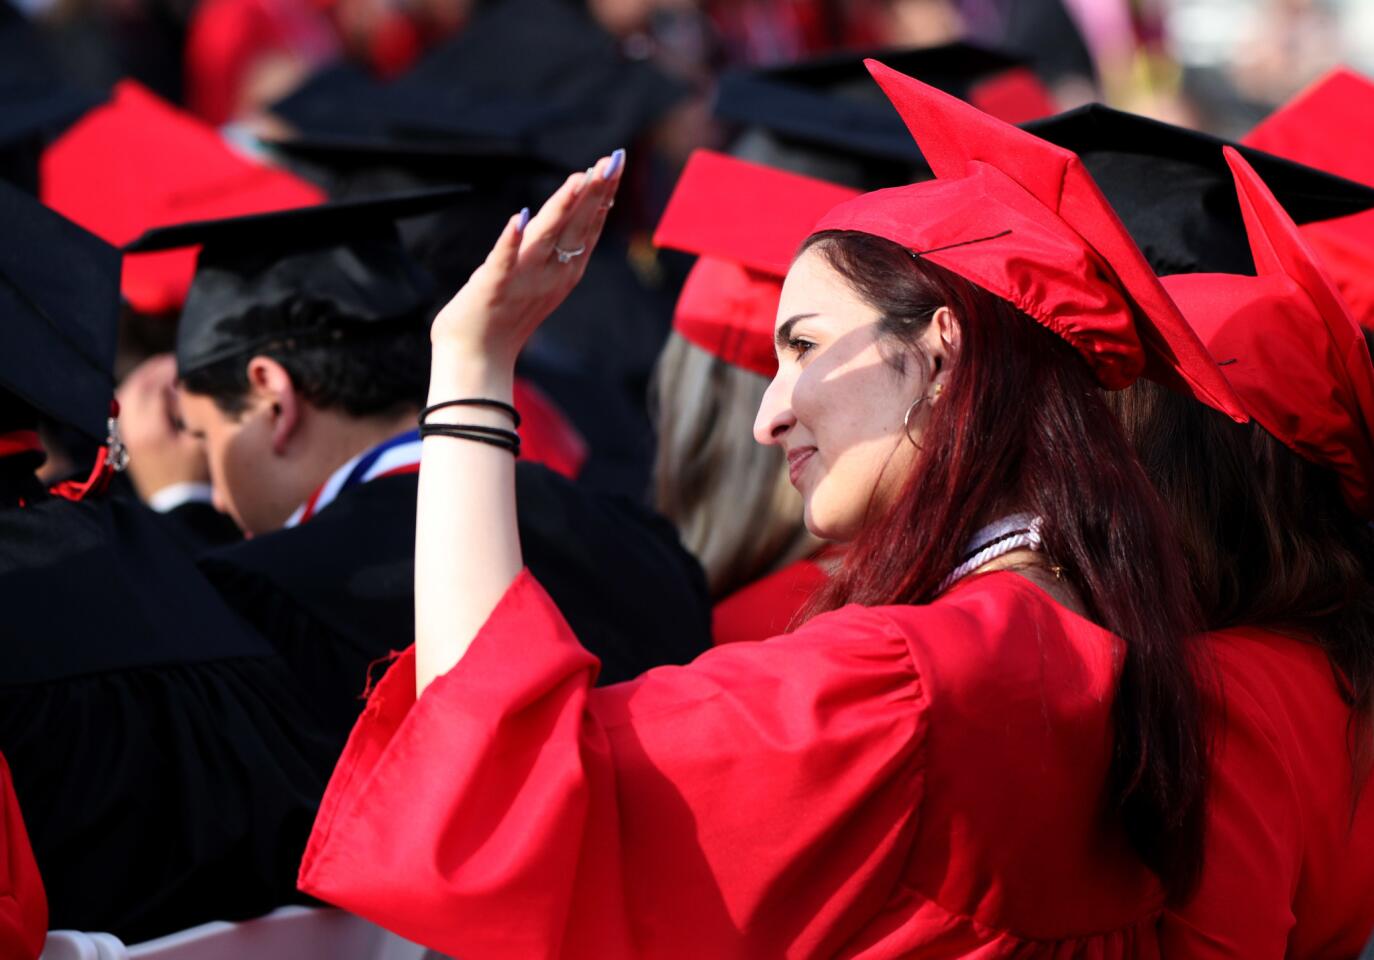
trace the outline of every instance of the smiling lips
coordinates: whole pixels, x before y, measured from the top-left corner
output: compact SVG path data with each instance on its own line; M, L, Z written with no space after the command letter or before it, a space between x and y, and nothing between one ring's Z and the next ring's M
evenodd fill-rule
M816 451L815 446L807 446L788 451L787 460L789 467L789 480L795 487L802 469Z

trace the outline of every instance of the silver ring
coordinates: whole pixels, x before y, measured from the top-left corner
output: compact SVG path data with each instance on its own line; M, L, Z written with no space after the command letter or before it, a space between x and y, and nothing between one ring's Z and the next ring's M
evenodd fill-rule
M570 263L574 259L582 255L586 252L586 244L582 245L572 250L563 250L555 244L553 248L559 263L564 264Z

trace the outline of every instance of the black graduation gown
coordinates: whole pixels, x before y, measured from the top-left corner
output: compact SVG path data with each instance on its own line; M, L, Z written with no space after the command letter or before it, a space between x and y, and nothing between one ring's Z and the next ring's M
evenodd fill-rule
M413 563L418 476L404 473L350 487L306 523L204 554L200 566L226 599L278 647L323 704L342 738L361 710L371 664L375 681L388 654L410 646L414 633ZM592 494L537 464L519 463L516 472L517 510L524 561L562 610L580 640L601 660L600 684L627 680L656 665L687 663L710 645L710 602L700 565L681 545L672 525L627 500ZM481 550L477 544L455 547Z
M49 899L51 927L112 931L131 943L214 919L241 919L302 898L294 889L297 866L337 751L281 657L221 602L154 512L126 500L45 500L0 510L0 591L5 649L0 684L0 750L8 759Z

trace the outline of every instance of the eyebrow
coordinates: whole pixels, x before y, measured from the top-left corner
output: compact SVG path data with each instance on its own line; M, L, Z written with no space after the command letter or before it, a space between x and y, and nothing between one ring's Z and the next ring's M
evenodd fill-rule
M791 334L794 327L799 321L817 316L815 313L807 313L792 316L782 324L778 328L775 334L775 347L782 348L787 346L791 339Z

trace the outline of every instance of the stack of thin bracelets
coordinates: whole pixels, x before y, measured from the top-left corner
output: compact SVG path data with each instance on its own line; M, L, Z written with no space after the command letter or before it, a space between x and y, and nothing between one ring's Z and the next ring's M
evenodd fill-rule
M482 407L501 411L511 417L514 429L520 426L521 418L515 407L510 404L499 401L481 398L471 398L445 401L424 408L419 415L419 434L422 439L431 436L443 436L480 442L506 450L516 457L520 454L520 436L514 431L472 424L432 424L427 422L428 416L435 411L451 407L463 406Z

